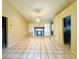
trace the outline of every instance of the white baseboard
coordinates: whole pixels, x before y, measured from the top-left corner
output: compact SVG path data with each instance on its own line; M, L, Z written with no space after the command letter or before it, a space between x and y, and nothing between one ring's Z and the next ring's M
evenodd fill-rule
M71 48L71 52L76 55L78 54L72 49Z
M9 48L13 46L19 42L23 39L26 34L27 36L27 32L25 32L22 36L21 35L19 39L16 39L18 40L13 43L8 45L8 49Z
M13 46L22 40L22 39L18 40L17 41L13 43L8 45L8 49L9 48Z

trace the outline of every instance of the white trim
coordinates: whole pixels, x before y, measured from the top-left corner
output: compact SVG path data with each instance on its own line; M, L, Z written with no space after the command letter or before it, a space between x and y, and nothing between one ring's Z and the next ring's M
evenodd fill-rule
M13 46L22 40L22 39L18 40L17 41L13 43L8 45L8 49L9 48Z
M8 49L9 48L21 41L25 36L27 33L26 31L21 37L20 35L20 38L18 40L13 43L8 45Z
M78 54L72 49L71 48L71 52L76 55Z

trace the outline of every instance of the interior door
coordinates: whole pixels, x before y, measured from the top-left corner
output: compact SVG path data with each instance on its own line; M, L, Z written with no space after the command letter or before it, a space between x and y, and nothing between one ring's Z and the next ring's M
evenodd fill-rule
M71 16L68 16L64 18L64 23L63 21L64 25L64 43L67 44L71 44Z
M6 30L7 18L3 16L2 17L2 46L3 48L7 47L7 30Z

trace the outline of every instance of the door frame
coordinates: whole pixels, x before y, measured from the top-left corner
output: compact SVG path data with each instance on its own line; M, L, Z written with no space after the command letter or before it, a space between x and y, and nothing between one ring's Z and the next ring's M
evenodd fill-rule
M34 27L34 35L36 31L36 29L43 29L43 37L44 35L44 27Z

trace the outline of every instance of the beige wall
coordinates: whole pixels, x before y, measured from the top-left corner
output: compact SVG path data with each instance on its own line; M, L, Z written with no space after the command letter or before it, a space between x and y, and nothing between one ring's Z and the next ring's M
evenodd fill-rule
M8 26L7 30L8 28L8 33L7 31L8 35L8 47L12 46L12 45L21 40L22 37L26 34L27 34L28 30L28 23L17 11L7 0L1 0L3 1L2 10L2 16L8 17L7 18ZM11 25L13 26L10 26Z
M56 15L53 21L54 25L54 32L55 38L61 42L62 44L63 42L63 18L69 15L71 15L71 48L72 52L74 52L76 54L77 49L76 51L77 47L77 12L76 8L77 10L76 4L78 3L75 2L73 3L68 7L58 14Z

